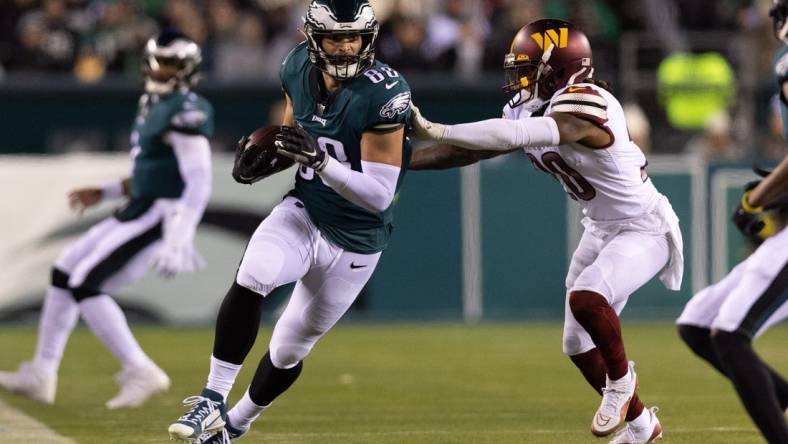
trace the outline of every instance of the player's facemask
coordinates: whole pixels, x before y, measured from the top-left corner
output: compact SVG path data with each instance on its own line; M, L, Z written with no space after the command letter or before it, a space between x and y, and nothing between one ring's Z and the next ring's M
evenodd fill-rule
M169 94L179 87L190 88L196 85L199 80L199 68L202 60L200 47L195 43L176 31L166 30L158 37L149 39L145 46L142 69L145 82L145 92L153 94ZM164 67L172 69L173 75L164 77L156 74Z
M544 53L542 59L537 62L526 60L516 60L515 53L510 53L505 56L504 65L505 84L502 88L509 98L509 104L511 109L523 105L530 113L538 110L546 103L546 99L540 97L540 85L551 83L552 69L547 63L551 55L553 46L551 45Z
M304 18L304 32L309 46L308 50L310 61L319 69L340 80L345 80L358 76L365 70L373 65L375 57L374 47L378 32L379 25L375 18L372 8L366 1L347 1L343 2L321 1L313 1L310 5ZM360 35L362 43L358 54L329 55L323 48L322 43L323 39L331 35Z

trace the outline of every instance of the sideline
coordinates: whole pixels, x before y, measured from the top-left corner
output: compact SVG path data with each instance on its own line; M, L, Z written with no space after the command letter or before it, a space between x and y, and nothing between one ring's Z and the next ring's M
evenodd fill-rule
M15 443L58 444L76 444L73 440L63 437L52 430L42 423L5 403L0 399L0 442Z

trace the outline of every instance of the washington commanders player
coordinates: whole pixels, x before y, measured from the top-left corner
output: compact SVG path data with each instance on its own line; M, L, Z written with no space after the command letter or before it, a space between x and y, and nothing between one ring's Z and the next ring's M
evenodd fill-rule
M55 402L57 373L67 341L80 316L88 327L122 364L123 369L117 379L121 386L120 393L105 404L110 409L139 406L152 395L170 388L170 379L144 352L133 336L122 310L110 295L116 289L141 279L152 266L165 277L202 268L202 261L193 246L195 232L211 194L211 162L209 138L214 130L213 108L208 101L190 90L198 82L201 51L199 46L174 29L168 28L147 42L144 52L145 93L141 96L131 136L132 175L129 179L111 181L100 188L82 188L69 193L70 206L80 211L106 200L128 197L127 205L94 226L61 254L52 267L51 284L47 291L39 322L38 341L33 361L22 364L17 372L0 372L0 387L48 404Z
M519 29L504 60L506 83L504 90L513 96L503 110L503 118L456 125L444 125L428 121L414 108L414 136L442 143L414 152L411 169L435 169L460 166L522 148L535 168L554 177L571 197L583 207L585 231L573 256L566 279L566 307L563 340L563 349L594 389L604 397L592 421L592 433L598 436L608 436L621 428L612 443L646 443L661 437L662 428L655 414L657 408L645 409L636 392L637 380L633 363L627 360L618 316L630 295L662 270L661 280L669 289L678 290L683 272L682 240L676 215L666 197L659 193L645 172L646 159L640 149L629 139L622 107L603 82L593 80L592 52L586 36L569 22L543 18Z
M788 382L778 373L761 360L752 348L752 341L772 326L784 320L788 314L788 231L784 227L788 210L788 158L784 158L777 168L762 180L748 185L734 214L734 222L745 235L760 245L755 252L737 266L719 282L704 289L692 298L677 321L680 336L695 353L731 380L745 408L769 443L788 443L788 428L784 415L788 405ZM775 0L770 12L777 38L785 43L775 56L774 71L779 87L781 114L785 123L788 117L788 1ZM788 138L788 126L784 126L784 137ZM774 212L763 210L774 207Z

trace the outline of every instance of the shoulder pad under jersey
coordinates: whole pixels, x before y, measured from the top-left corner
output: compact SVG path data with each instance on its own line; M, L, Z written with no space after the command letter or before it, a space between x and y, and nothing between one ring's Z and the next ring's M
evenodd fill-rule
M607 109L608 105L607 101L594 85L586 84L579 84L570 86L556 93L551 100L551 112L561 112L573 115L579 118L590 121L600 126L605 124L608 120Z

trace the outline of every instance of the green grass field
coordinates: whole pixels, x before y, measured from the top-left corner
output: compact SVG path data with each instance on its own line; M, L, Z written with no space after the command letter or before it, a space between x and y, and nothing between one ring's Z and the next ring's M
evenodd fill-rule
M607 442L593 437L588 429L599 399L561 351L561 325L554 323L457 325L453 324L343 324L332 331L305 362L304 372L293 388L275 403L241 442L286 443L597 443ZM172 389L139 409L112 413L102 406L117 391L111 376L120 369L114 360L85 329L79 329L70 340L61 371L56 406L43 406L3 393L1 399L79 443L142 443L167 442L166 426L183 412L180 399L198 392L204 385L212 342L212 329L136 328L136 332L143 346L174 380ZM624 326L630 359L637 361L641 397L649 405L658 405L665 434L664 443L763 443L728 383L683 347L670 324L629 323ZM4 328L0 334L1 368L6 369L31 356L35 339L34 328ZM788 327L776 327L756 343L764 358L785 374L788 369ZM242 393L267 345L270 328L264 328L231 397L231 402Z

